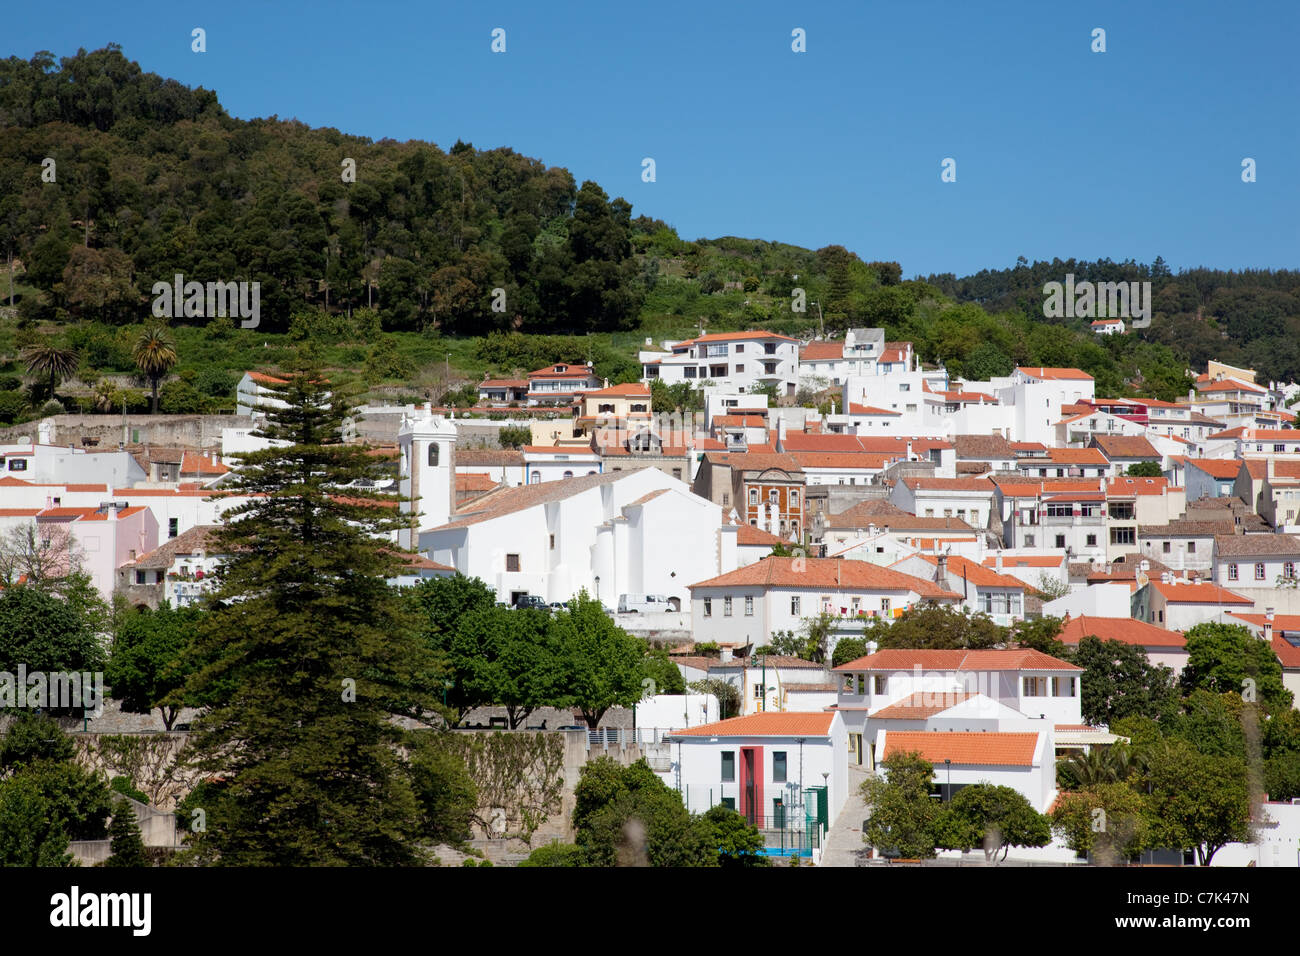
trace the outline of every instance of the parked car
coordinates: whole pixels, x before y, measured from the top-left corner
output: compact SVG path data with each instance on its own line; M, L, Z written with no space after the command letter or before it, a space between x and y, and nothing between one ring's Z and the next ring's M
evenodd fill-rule
M549 607L552 612L557 612L566 609L568 605L563 602L551 602Z
M618 613L642 613L677 610L680 606L678 601L661 594L623 594L619 596Z
M516 608L529 608L549 611L550 607L544 599L536 595L522 595L516 602Z

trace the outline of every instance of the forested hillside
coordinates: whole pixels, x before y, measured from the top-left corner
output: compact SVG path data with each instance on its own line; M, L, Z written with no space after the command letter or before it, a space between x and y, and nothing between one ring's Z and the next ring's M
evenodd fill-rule
M973 379L1009 373L1016 364L1079 366L1097 377L1099 395L1148 394L1167 399L1186 393L1185 367L1213 356L1252 363L1272 377L1299 374L1297 273L1194 273L1172 276L1163 267L1055 262L974 276L906 280L897 262L865 262L838 244L814 251L776 242L736 238L684 241L672 227L560 169L506 150L365 139L278 118L236 120L223 111L216 93L149 74L112 47L57 60L49 53L0 61L0 250L0 423L29 418L58 405L105 411L146 406L145 385L160 384L160 411L180 412L230 409L236 375L248 367L274 365L298 350L377 394L468 402L482 374L517 374L556 360L591 361L611 381L633 381L641 373L634 354L645 338L754 327L807 336L859 325L882 326L890 339L912 339L923 359ZM1157 284L1153 327L1139 335L1096 339L1083 320L1045 320L1041 285L1071 269L1081 278L1151 277ZM150 372L139 355L153 285L179 274L194 280L261 283L260 326L245 330L229 319L173 318ZM505 289L505 311L493 311L494 289Z

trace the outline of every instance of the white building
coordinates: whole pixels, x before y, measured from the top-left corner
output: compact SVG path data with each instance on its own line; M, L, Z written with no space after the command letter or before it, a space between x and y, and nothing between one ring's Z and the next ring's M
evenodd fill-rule
M410 526L398 537L398 544L413 551L417 535L422 529L446 524L455 510L456 430L454 423L445 418L426 414L421 418L404 417L398 435L398 442L401 452L399 493L403 500L400 506L403 513L410 515Z
M419 552L468 576L480 578L496 590L499 600L511 602L523 594L538 595L549 601L566 601L583 588L612 608L623 593L661 594L687 604L690 583L736 567L736 525L724 524L721 507L691 493L686 485L654 468L582 476L491 492L473 500L442 525L426 526L418 535Z
M665 343L668 352L641 351L644 383L656 378L668 384L686 381L695 386L708 382L729 391L748 394L761 386L775 385L781 395L795 395L799 376L798 341L787 336L761 331L747 331L728 333L711 333L677 343Z
M844 723L836 713L790 713L766 712L725 720L680 731L669 738L676 757L671 770L660 776L680 793L689 812L702 813L719 803L732 807L764 831L769 846L773 845L783 831L807 832L805 821L813 820L826 829L833 825L845 802L849 787ZM825 798L813 788L825 788Z
M772 557L689 585L693 632L697 639L735 645L770 643L774 632L786 630L797 632L806 627L808 620L823 613L850 618L896 617L913 604L929 600L950 604L960 599L960 594L944 590L933 582L861 561L824 558Z

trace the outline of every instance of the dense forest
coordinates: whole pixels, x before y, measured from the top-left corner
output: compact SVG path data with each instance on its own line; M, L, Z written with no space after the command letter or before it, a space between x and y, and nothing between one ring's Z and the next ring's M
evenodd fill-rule
M213 92L146 73L114 45L56 60L50 52L0 61L0 250L0 423L29 418L58 404L105 410L146 408L149 396L122 383L159 387L161 411L216 411L231 408L235 377L250 365L274 365L298 349L377 394L471 402L473 382L485 374L517 374L556 360L589 361L610 381L635 381L641 371L634 355L645 339L754 327L809 337L859 325L884 327L889 338L913 340L921 357L971 379L1006 374L1017 364L1078 366L1096 376L1100 396L1144 394L1170 399L1187 392L1186 369L1212 357L1255 365L1268 377L1300 377L1300 273L1171 272L1161 263L1021 263L1013 270L906 280L897 262L866 262L840 245L815 250L743 237L684 241L667 222L634 214L628 201L509 149L366 139L285 119L232 119ZM1042 316L1042 285L1070 271L1081 278L1150 278L1155 285L1154 320L1142 333L1098 339L1080 319L1047 320ZM221 318L177 318L151 342L153 365L139 358L155 281L260 282L260 324L254 332Z

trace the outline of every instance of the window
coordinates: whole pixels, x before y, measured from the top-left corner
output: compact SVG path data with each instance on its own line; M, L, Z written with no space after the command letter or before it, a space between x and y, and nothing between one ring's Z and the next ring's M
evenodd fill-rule
M756 506L759 502L758 494L759 495L758 489L752 487L749 491L749 504L752 506Z
M1196 552L1196 543L1193 541L1188 541L1186 547L1186 552L1190 554Z
M1047 696L1047 677L1025 677L1023 680L1023 692L1022 696L1029 697L1042 697Z
M781 783L786 782L787 776L787 752L774 752L772 754L772 778L773 782Z
M724 508L730 505L729 498L730 497L728 492L722 492L722 499L721 503Z
M1086 537L1086 547L1097 547L1097 534L1087 534Z
M790 606L792 616L797 616L800 614L801 602L801 598L798 596L792 596Z
M1238 580L1239 572L1237 563L1230 563L1228 566L1228 578L1230 581L1234 581Z
M746 595L744 600L745 616L753 616L754 602L753 596Z
M440 455L439 444L432 441L429 445L427 455L427 462L430 467L436 467L439 463Z
M887 598L881 598L881 611L888 613L891 609L891 599L886 597Z
M553 550L555 547L555 534L549 534L549 548Z
M736 799L733 797L721 797L720 802L721 804L731 810L736 811Z
M541 479L540 471L535 470L530 473L530 483L539 483Z
M1028 535L1024 535L1024 547L1035 547L1035 535Z
M792 509L799 507L799 492L792 489L789 493L789 507Z
M1285 453L1285 444L1274 444L1273 449L1274 453Z
M926 508L925 511L925 517L934 517L934 508Z
M711 598L703 598L703 616L708 617L712 617L712 603Z
M754 687L754 693L753 695L755 700L763 700L765 687L761 684L756 684Z
M910 391L910 383L901 383L899 386L899 390L902 392Z
M135 583L138 585L143 585L147 583L146 576L147 578L147 572L138 569L135 573Z
M743 365L737 365L733 367L737 375L743 374L744 368L743 370Z
M1065 535L1061 534L1057 534L1055 537L1055 543L1054 547L1062 550L1065 546Z
M1265 563L1259 562L1254 564L1254 574L1255 580L1265 580Z
M1052 677L1052 696L1057 697L1075 697L1076 677Z
M952 509L946 508L943 515L946 518L952 518Z
M1132 527L1119 527L1112 528L1110 536L1112 544L1124 544L1131 545L1135 543L1135 539L1136 529Z
M736 778L735 773L735 751L725 751L721 753L721 778L722 782L734 782Z
M9 460L8 467L10 471L23 471L27 470L27 461L23 458L17 458Z
M1295 578L1295 563L1288 561L1283 564L1283 577L1286 579L1291 579Z
M735 353L739 354L743 353L744 345L740 343L735 345Z
M728 617L732 616L733 604L733 600L731 596L724 597L723 615Z
M572 478L574 473L570 470L566 470L563 474L563 478Z
M873 675L873 693L879 695L884 695L886 691L887 678L883 675Z
M672 468L672 476L676 479L681 479L682 475L682 468Z
M692 379L696 378L696 368L692 366L684 367L684 377L688 379Z
M1171 542L1165 541L1162 545L1162 550L1165 554L1171 553Z
M178 527L179 519L175 518L170 518L168 524L168 538L176 538L178 534Z
M768 493L768 498L769 502L773 503L777 503L779 500L779 491L776 489L770 489Z
M519 572L520 566L519 554L506 554L506 572Z

